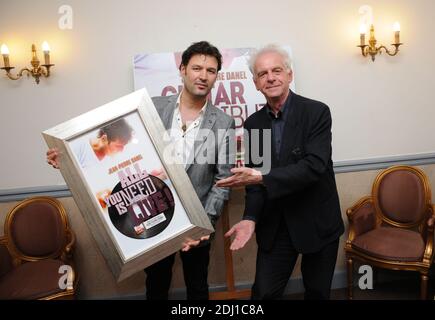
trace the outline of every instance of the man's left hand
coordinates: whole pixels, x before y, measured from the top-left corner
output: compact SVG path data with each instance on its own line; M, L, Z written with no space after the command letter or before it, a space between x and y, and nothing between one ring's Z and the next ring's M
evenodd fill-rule
M217 181L216 186L219 187L238 187L253 184L261 184L263 180L261 172L257 170L251 168L243 167L235 168L231 169L233 176Z
M189 251L190 249L199 245L201 241L204 241L209 240L210 236L211 235L209 235L201 237L199 240L194 240L190 238L187 238L183 244L183 246L181 250L185 252Z

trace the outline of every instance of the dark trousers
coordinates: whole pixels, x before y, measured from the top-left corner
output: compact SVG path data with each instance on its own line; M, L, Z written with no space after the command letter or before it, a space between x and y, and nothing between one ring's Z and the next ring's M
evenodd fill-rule
M255 281L252 290L252 299L277 299L281 298L292 272L298 257L299 253L293 246L285 223L282 223L280 227L272 250L265 252L259 248L257 255L256 272ZM332 279L335 267L339 242L339 238L337 240L324 246L320 251L302 255L301 269L305 291L305 299L329 299Z
M209 259L210 244L205 245L205 246L193 248L186 252L180 251L180 256L182 260L184 280L186 287L188 300L208 300L208 280L207 282ZM146 282L146 296L148 300L168 300L168 294L172 277L172 271L175 258L175 253L148 267L144 270L147 275Z

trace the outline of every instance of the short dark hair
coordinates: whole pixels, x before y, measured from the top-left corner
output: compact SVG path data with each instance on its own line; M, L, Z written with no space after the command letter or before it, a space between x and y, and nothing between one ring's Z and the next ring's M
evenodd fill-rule
M181 69L181 66L187 66L192 56L196 54L202 54L215 57L218 63L218 70L216 71L220 71L222 64L222 56L218 49L217 48L206 41L202 41L194 43L185 50L182 54L182 59L180 64L179 69Z
M122 142L126 144L127 143L131 140L132 136L133 129L131 127L126 121L126 120L122 118L106 125L99 130L98 135L99 138L104 135L106 135L109 142L111 142L118 139Z

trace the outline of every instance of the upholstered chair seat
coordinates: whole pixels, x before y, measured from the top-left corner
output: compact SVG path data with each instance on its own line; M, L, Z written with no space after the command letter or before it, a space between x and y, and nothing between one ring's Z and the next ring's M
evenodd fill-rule
M60 260L47 259L30 263L25 263L15 268L1 279L0 288L0 299L37 299L63 292L59 285L59 269L64 263Z
M410 230L387 227L381 227L357 237L352 243L353 248L367 254L370 254L381 259L403 261L412 261L421 260L424 254L425 244L423 239L420 233Z

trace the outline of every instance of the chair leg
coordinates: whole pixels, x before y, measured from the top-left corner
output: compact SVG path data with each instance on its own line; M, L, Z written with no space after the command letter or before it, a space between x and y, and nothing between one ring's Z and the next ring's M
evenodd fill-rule
M348 290L348 299L353 299L353 261L351 257L347 257L347 272Z
M428 275L426 274L421 273L421 293L421 300L426 300L427 298L428 280Z

